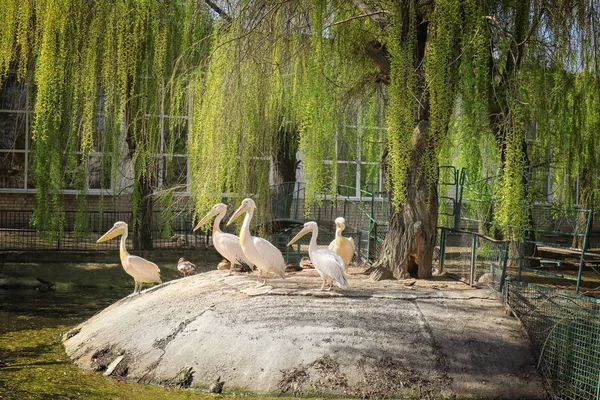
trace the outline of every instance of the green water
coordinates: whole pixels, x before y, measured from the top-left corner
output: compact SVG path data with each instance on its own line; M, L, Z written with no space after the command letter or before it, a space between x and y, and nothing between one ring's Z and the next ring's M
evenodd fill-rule
M0 399L184 399L240 399L234 395L215 395L193 390L185 390L124 382L105 377L100 374L79 370L68 358L61 343L61 336L75 325L85 320L115 301L131 293L131 288L126 289L62 290L41 292L33 289L10 290L0 289Z

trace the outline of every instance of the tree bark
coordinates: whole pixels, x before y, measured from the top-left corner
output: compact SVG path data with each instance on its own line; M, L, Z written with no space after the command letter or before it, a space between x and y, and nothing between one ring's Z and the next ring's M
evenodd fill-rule
M389 270L395 278L404 279L413 276L423 279L430 278L432 274L432 264L437 232L438 206L437 179L433 182L428 181L426 176L422 173L425 161L425 150L429 145L429 121L421 121L414 130L413 137L414 150L411 155L411 165L408 170L407 199L405 206L400 210L393 210L390 218L388 230L379 259L374 266L375 270L372 274L372 280L386 279L386 274L381 272L383 268Z
M430 278L432 274L432 264L437 232L438 207L437 176L432 182L424 175L427 152L432 150L433 144L429 140L429 99L427 93L416 96L420 99L415 117L416 128L413 133L413 148L411 152L411 163L407 172L406 203L401 210L392 210L387 232L379 258L374 265L374 270L371 274L371 279L378 280L393 277L400 279L408 278L412 275L422 279ZM416 38L415 59L415 73L417 77L417 86L425 91L424 62L428 37L428 21L417 13L415 27ZM375 57L372 51L366 53L380 69L380 75L389 74L388 64L382 63L380 55ZM363 13L370 10L360 0L353 0ZM411 33L406 29L397 40L405 40ZM383 29L387 25L379 18L374 23ZM389 56L385 48L379 48L380 53ZM387 163L387 152L383 158L384 170ZM372 50L378 48L371 45ZM410 4L405 2L405 8ZM408 22L402 25L408 27ZM409 15L408 11L403 15Z
M134 230L133 241L134 249L139 250L149 250L153 248L152 232L153 222L153 208L152 187L152 183L149 176L146 175L141 177L138 184L140 197L139 212L140 217L137 223L134 223Z
M298 162L296 158L296 154L298 147L298 131L295 126L280 130L278 145L276 150L271 157L271 163L272 183L270 195L271 200L270 205L272 218L290 218L291 214L292 200L292 195L295 185L292 183L296 181L296 170L298 166ZM282 184L289 181L289 184L284 185Z
M134 250L148 250L153 248L152 234L153 220L153 185L155 177L156 165L139 164L134 156L137 149L134 132L136 125L134 121L135 116L132 115L132 105L130 101L125 110L125 140L127 144L129 156L132 161L134 168L134 195L131 202L139 201L139 204L132 204L132 208L138 212L133 214L132 239ZM145 174L140 172L140 168L146 168Z

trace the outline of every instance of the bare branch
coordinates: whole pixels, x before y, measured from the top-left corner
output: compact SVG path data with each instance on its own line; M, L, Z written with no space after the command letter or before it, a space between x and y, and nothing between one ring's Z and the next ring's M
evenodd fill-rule
M206 4L218 14L222 18L229 23L232 22L232 18L222 9L215 3L213 1L209 0L204 0Z
M385 29L387 25L386 19L382 16L383 12L376 12L371 9L366 3L361 0L352 0L352 2L364 15L369 17L374 24L382 29ZM393 14L388 11L384 13Z
M542 7L537 18L532 25L528 33L522 42L518 43L517 46L520 46L526 43L530 38L537 27L542 17L545 10L545 9L546 8Z
M391 12L386 10L383 10L379 11L374 11L370 13L363 14L355 16L339 21L338 21L327 26L328 27L329 27L344 23L349 22L349 21L361 18L370 17L374 15L381 14L391 14Z

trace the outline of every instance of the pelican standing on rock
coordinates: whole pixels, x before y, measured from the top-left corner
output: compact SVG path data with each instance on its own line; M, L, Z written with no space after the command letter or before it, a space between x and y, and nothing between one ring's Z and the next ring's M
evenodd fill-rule
M240 232L239 238L242 249L248 260L258 268L259 270L259 285L266 284L267 280L267 273L272 272L277 274L284 278L285 266L285 261L280 250L268 241L259 237L251 236L249 227L256 205L252 199L247 198L242 201L240 206L231 217L227 224L227 227L244 212L246 212ZM264 272L265 278L264 283L260 282Z
M125 246L128 233L128 225L124 222L118 220L111 229L95 242L100 243L111 239L121 235L120 246L120 257L122 265L126 273L133 277L135 282L135 286L133 294L140 293L143 283L162 283L160 276L160 271L157 265L138 256L130 255L127 251Z
M345 267L345 271L347 271L349 264L354 256L355 248L353 238L347 238L341 235L345 228L345 220L342 216L335 219L336 231L335 238L330 244L328 248L333 251L337 254L343 259Z
M216 215L213 224L213 231L212 238L215 249L230 263L229 271L229 275L231 275L235 264L247 264L251 270L253 264L245 255L238 237L232 234L223 232L220 228L220 224L227 211L227 205L222 203L218 203L203 217L193 230L194 232L207 222L212 217Z
M312 235L308 250L310 258L315 268L323 280L323 284L320 290L324 290L327 280L331 280L330 286L327 290L331 289L333 282L341 289L347 289L349 286L344 271L344 261L340 256L330 249L322 249L317 247L318 227L317 223L313 221L305 222L303 229L287 244L290 246L311 231Z

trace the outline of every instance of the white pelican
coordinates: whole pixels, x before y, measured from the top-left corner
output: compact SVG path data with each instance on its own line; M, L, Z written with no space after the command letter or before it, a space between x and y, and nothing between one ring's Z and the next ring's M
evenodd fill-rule
M203 225L212 217L216 215L213 224L213 231L212 238L215 249L230 263L229 270L229 275L231 275L235 264L246 264L252 269L253 264L245 255L240 244L240 239L236 236L232 234L223 232L220 228L220 224L227 211L227 205L222 203L218 203L203 217L193 230L194 231L198 230Z
M345 220L342 216L335 219L336 231L335 238L330 244L328 248L336 253L343 259L346 272L350 263L354 255L355 251L355 247L354 243L353 238L347 238L341 235L345 228Z
M246 212L239 236L241 247L248 260L259 269L259 286L263 272L265 275L264 285L267 281L267 273L272 272L277 274L284 278L285 266L285 262L281 251L268 241L259 237L251 236L249 227L256 205L252 199L247 198L242 201L240 206L231 217L227 224L227 227L244 212Z
M287 244L289 246L311 231L312 235L309 247L309 255L314 267L323 279L323 284L320 290L323 290L328 279L330 279L332 282L327 290L330 290L334 281L340 289L347 289L349 286L344 271L344 261L340 256L330 249L322 249L317 247L318 227L317 223L313 221L305 222L303 229Z
M118 220L111 229L95 242L100 243L111 239L121 235L120 248L120 257L122 265L126 273L133 277L135 282L135 286L133 294L140 293L143 283L162 283L160 276L160 271L157 265L142 258L137 256L131 255L127 252L125 245L128 234L128 225L124 222Z
M192 263L190 261L186 261L182 256L179 260L177 265L177 269L181 272L182 272L184 277L194 274L196 271L196 266Z

